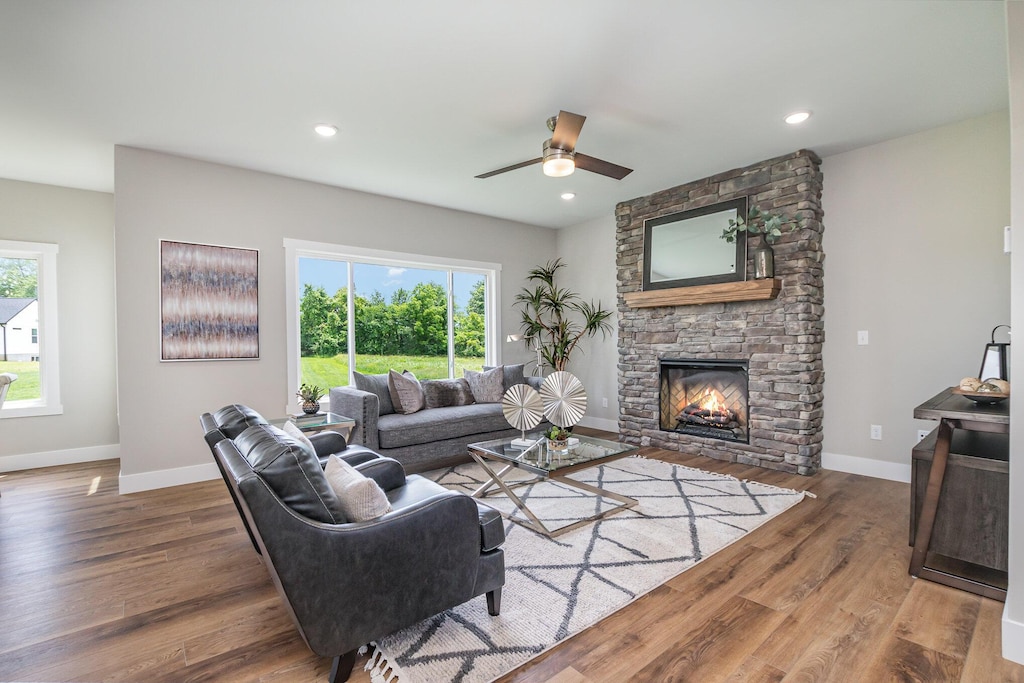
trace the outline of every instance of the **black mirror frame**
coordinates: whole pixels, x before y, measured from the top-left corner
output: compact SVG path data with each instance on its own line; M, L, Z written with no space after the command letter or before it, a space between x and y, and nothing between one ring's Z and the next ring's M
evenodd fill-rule
M732 208L736 210L738 216L747 217L747 197L740 198L644 220L643 277L642 291L722 283L745 280L746 262L746 232L737 232L735 241L737 272L687 278L650 282L651 266L652 228L665 224L679 222Z

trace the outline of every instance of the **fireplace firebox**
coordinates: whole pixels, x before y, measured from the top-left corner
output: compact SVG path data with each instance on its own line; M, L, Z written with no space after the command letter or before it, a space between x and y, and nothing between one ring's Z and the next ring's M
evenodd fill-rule
M662 359L660 363L660 426L662 430L749 444L748 417L748 365L745 361L680 359Z

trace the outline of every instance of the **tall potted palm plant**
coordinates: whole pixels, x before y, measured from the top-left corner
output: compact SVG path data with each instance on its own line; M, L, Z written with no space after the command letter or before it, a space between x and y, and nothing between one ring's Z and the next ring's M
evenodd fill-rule
M557 286L555 280L557 271L566 265L559 259L555 259L531 270L526 278L533 287L524 287L515 299L515 306L520 307L522 336L529 346L537 350L544 364L556 371L565 370L571 355L583 337L592 337L600 331L604 336L613 330L608 321L614 312L603 309L599 303L585 301L575 292Z

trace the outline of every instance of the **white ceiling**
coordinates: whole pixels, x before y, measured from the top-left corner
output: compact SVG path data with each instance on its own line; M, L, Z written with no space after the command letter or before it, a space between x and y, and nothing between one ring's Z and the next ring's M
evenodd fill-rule
M1004 4L998 1L830 0L437 0L430 2L390 0L0 0L0 177L113 192L113 146L134 146L550 227L561 227L612 214L615 203L804 147L826 155L1007 108ZM562 179L546 178L537 165L480 181L477 174L538 156L548 133L544 121L561 108L588 116L576 149L636 170L621 182L581 171ZM815 115L801 127L786 126L783 115L807 107ZM316 122L333 122L341 131L330 140L311 132ZM570 203L558 198L566 189L578 193Z

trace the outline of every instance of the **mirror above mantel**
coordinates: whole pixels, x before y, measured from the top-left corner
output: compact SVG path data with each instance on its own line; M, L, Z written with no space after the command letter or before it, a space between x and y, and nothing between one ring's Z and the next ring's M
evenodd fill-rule
M643 282L642 289L646 291L745 281L745 233L739 233L735 242L729 243L720 237L731 222L747 215L747 198L740 198L652 218L644 221Z

